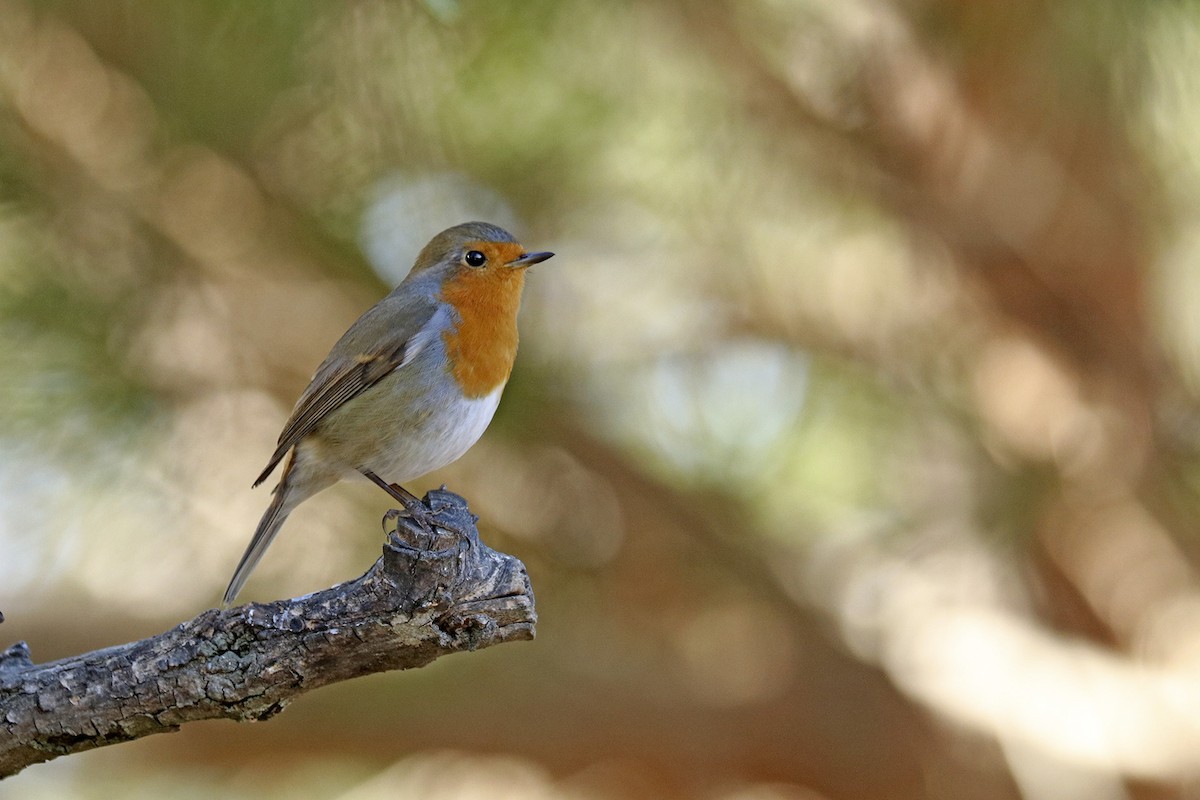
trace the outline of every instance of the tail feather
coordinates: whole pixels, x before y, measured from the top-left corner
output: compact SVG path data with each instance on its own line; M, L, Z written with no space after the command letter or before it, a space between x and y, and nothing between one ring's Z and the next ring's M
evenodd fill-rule
M230 606L286 520L291 509L284 510L284 503L288 490L285 482L281 482L275 489L272 501L263 515L247 548L241 558L230 582L224 594L222 603L225 608Z

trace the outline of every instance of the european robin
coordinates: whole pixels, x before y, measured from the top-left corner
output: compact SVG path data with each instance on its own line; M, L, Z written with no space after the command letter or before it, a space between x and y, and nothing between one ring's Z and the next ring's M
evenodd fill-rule
M366 312L338 340L299 399L278 440L277 447L253 486L260 485L286 456L281 478L225 593L223 603L230 605L289 515L300 503L344 478L360 473L381 487L415 514L416 498L399 485L456 461L480 438L493 416L514 363L518 341L517 319L526 268L551 258L552 252L527 252L507 231L487 223L469 221L436 235L417 257L411 271L390 294Z

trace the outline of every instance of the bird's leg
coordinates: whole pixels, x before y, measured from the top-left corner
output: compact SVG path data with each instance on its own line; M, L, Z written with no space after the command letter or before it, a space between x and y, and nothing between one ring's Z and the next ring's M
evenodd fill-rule
M389 484L372 471L364 469L361 473L403 505L406 511L413 513L413 507L417 506L423 509L423 505L415 495L397 484Z
M403 506L403 513L418 523L427 537L431 548L435 539L431 512L415 495L397 484L389 484L372 471L363 469L362 474L386 492ZM390 510L384 517L385 521L400 515Z
M363 475L382 489L401 504L406 514L411 518L426 522L429 516L428 510L415 495L397 484L389 484L371 470L364 469L360 470Z

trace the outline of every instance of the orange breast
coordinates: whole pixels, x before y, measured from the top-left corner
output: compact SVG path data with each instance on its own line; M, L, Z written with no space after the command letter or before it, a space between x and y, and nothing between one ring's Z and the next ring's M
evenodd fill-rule
M454 306L461 318L459 325L443 334L452 374L466 397L473 398L484 397L506 382L514 364L518 342L517 318L524 281L524 270L505 267L504 263L520 256L522 252L520 245L488 243L490 266L479 270L465 270L443 287L442 298Z

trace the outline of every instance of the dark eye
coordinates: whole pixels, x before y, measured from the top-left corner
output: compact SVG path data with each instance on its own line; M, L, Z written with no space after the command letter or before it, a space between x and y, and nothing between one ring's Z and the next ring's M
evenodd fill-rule
M465 263L471 267L482 267L486 262L486 258L485 254L477 250L471 250L465 254L464 259Z

